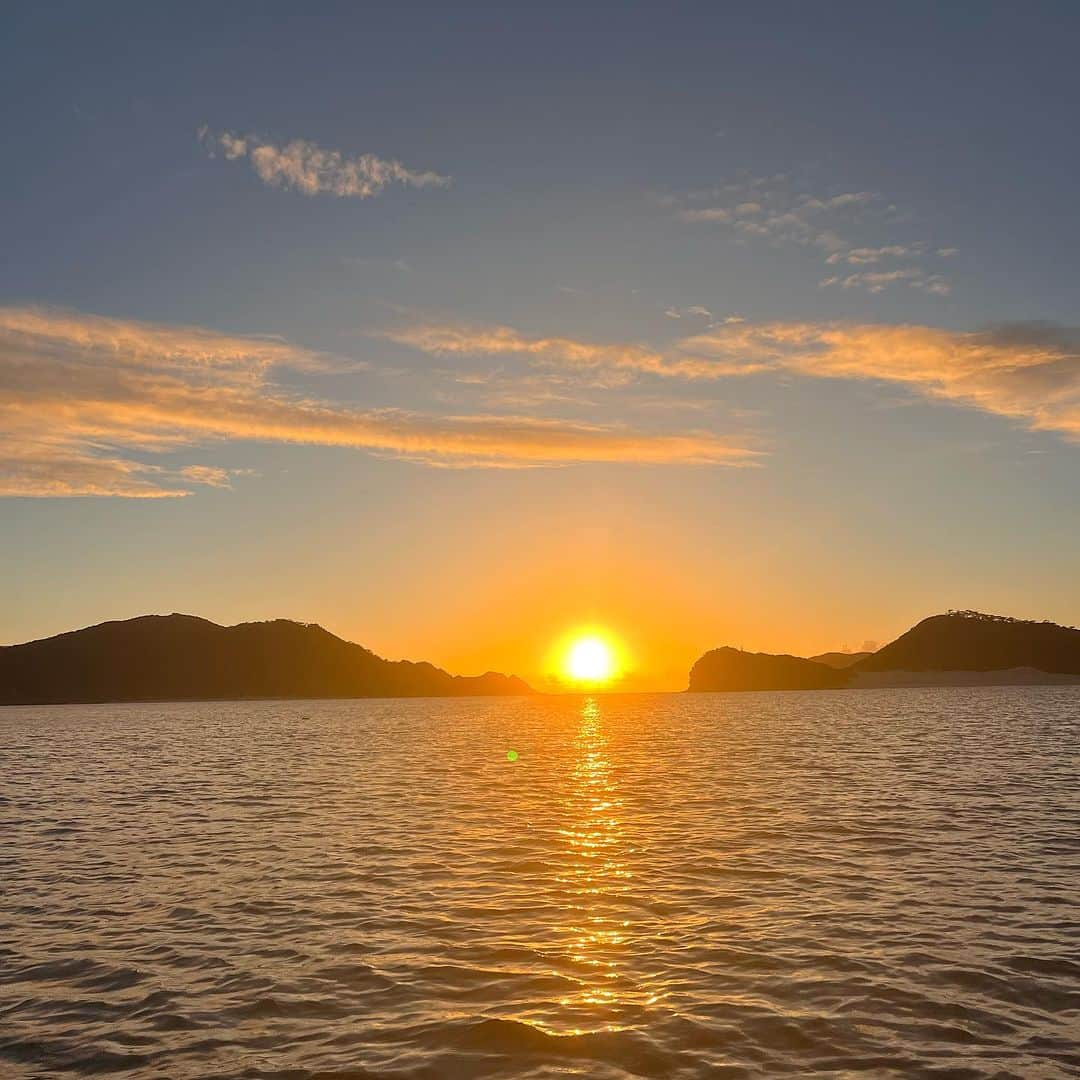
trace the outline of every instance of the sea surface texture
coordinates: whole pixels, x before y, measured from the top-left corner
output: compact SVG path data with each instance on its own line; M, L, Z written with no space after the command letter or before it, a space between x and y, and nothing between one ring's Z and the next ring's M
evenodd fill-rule
M582 698L169 704L0 709L0 1077L304 1078L909 1076L1063 1078L1080 1074L1080 687L1008 687Z

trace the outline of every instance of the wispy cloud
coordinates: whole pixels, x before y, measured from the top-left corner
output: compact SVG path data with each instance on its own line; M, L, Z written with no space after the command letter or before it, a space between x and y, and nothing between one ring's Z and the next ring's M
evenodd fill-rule
M857 247L843 251L835 252L827 257L825 261L830 264L835 264L844 262L855 265L873 264L889 258L896 258L900 259L914 257L922 253L924 247L918 244L910 245L893 244L876 247Z
M509 326L430 322L383 331L380 336L437 357L457 356L474 358L488 356L524 358L531 366L559 368L591 373L598 387L624 385L641 375L697 380L709 380L761 370L761 365L754 362L744 365L732 358L716 358L682 349L681 341L666 349L659 350L633 343L591 342L563 336L529 336Z
M388 334L395 340L435 354L523 356L531 362L572 370L610 368L627 378L663 377L668 379L715 380L774 372L821 378L868 379L901 385L926 397L972 407L1020 421L1029 427L1080 439L1080 332L1041 324L1022 324L982 331L963 332L918 325L857 324L836 322L756 322L726 320L699 334L679 338L662 350L621 343L585 342L566 337L529 337L509 327L438 326L429 324Z
M844 275L834 275L820 281L821 287L838 286L845 289L862 288L871 293L879 293L892 284L902 283L918 290L937 295L948 295L951 291L951 285L942 275L929 273L917 268L908 267L884 271L861 271Z
M848 244L836 231L837 223L855 211L877 201L878 197L870 192L846 192L826 198L791 192L786 185L767 186L764 180L754 180L745 185L732 185L706 193L694 193L686 198L691 201L705 197L721 197L726 205L686 206L678 212L683 221L726 225L744 237L759 238L777 244L794 244L814 246L832 252L842 250Z
M297 394L272 381L275 368L291 368L309 372L331 366L329 358L276 339L226 335L199 328L177 327L37 308L0 308L0 495L118 495L136 497L170 497L188 493L194 485L224 486L230 475L216 466L190 464L170 469L141 457L222 441L249 440L347 447L438 465L516 467L591 462L750 464L754 451L705 431L666 433L638 432L620 425L498 415L433 415L395 409L362 409Z
M203 126L197 134L212 156L220 152L229 161L246 159L262 181L271 186L297 190L308 196L323 194L364 199L377 195L389 184L398 184L417 188L449 186L452 178L434 172L410 169L397 160L385 159L369 153L350 157L337 150L325 149L312 142L298 139L279 145L253 135L239 135L226 131L216 133Z
M561 336L529 336L509 326L445 323L426 323L384 331L380 336L435 356L519 356L538 366L554 366L612 374L618 384L641 374L692 379L713 379L729 373L730 362L683 354L678 347L662 351L631 343L594 343Z
M902 385L925 396L1011 418L1034 430L1057 432L1071 439L1080 439L1080 332L1044 324L1021 324L974 332L961 332L915 325L776 322L735 325L682 341L682 347L707 355L744 362L751 360L764 366L814 377L879 380Z
M821 251L826 264L859 266L899 261L911 264L955 255L957 249L945 247L930 249L924 241L888 241L872 244L861 238L868 233L888 233L897 225L897 208L875 192L849 191L826 196L797 191L786 176L758 178L664 201L677 207L678 216L685 222L721 225L742 240L756 240L776 246L796 245ZM951 290L948 282L936 269L912 266L839 276L821 282L878 293L893 284L903 284L932 294L945 295Z

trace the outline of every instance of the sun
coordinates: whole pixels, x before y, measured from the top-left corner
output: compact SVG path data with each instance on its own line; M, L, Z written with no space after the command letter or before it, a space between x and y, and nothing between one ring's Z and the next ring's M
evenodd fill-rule
M544 672L553 687L571 690L575 688L588 691L600 690L622 682L632 668L631 656L624 642L604 625L596 623L578 623L553 641L544 663Z
M614 651L609 643L595 635L577 637L571 642L564 659L564 671L569 678L577 682L600 683L609 681L616 673L616 660Z

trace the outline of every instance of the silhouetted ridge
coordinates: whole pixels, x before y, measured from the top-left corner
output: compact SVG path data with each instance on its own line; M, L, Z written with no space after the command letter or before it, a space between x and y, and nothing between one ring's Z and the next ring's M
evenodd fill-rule
M1047 622L1028 621L971 611L952 611L927 618L878 652L858 654L854 663L843 663L849 654L829 653L807 660L791 656L751 653L729 648L716 649L699 658L690 672L689 690L753 690L816 689L849 686L862 688L913 685L945 685L1068 682L1080 674L1080 630Z
M1080 674L1080 630L1047 622L1028 621L970 611L951 611L924 619L895 641L855 664L855 672L910 671L987 671L1028 668L1048 673Z
M176 614L115 621L16 646L0 647L0 704L49 704L116 701L521 694L533 692L521 679L491 672L477 677L452 676L427 662L389 661L358 645L340 639L317 625L278 620L224 627L194 616Z
M848 674L823 664L795 656L745 652L731 647L724 647L705 653L694 665L690 673L688 690L693 691L776 690L787 689L819 689L846 686Z
M859 651L850 653L837 651L832 651L809 657L811 661L829 666L836 669L841 669L850 667L861 660L874 654L868 651Z

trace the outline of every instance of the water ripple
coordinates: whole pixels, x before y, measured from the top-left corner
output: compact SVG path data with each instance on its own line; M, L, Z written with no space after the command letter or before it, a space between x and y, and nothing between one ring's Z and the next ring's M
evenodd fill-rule
M365 1078L910 1076L1062 1078L1080 1075L1080 690L1071 686L575 699L238 703L2 709L0 723L0 1076L361 1080Z

